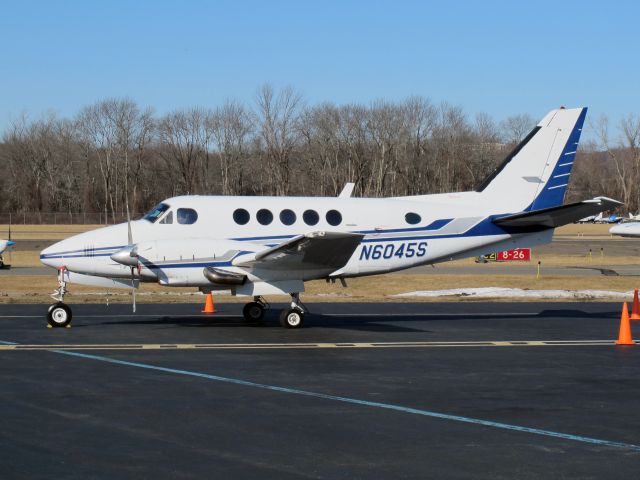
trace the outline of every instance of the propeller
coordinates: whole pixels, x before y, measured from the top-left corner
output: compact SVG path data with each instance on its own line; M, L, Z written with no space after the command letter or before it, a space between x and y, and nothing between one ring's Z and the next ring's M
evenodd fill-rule
M9 218L8 233L8 238L7 247L11 247L16 244L11 239L11 214ZM12 254L13 248L9 248L9 264L12 264Z
M136 296L135 275L134 271L138 266L138 260L137 249L133 242L133 238L131 225L131 221L128 203L127 201L126 209L127 217L128 239L128 244L131 248L129 250L129 255L130 259L134 259L135 264L129 262L130 268L132 287L132 307L134 314L136 311Z

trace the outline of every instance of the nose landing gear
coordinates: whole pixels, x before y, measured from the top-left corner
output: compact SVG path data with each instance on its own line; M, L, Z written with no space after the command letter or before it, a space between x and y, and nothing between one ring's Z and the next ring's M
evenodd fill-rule
M57 302L48 308L47 317L48 326L52 328L69 327L72 319L72 312L69 306L64 303L64 297L67 292L64 275L66 268L61 266L58 270L58 287L51 296Z

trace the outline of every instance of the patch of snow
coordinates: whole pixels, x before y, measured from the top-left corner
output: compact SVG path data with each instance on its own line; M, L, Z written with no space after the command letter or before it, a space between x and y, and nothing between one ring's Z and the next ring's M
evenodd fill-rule
M633 291L625 292L598 290L581 290L577 291L567 290L528 290L516 288L488 287L483 287L479 288L463 288L442 290L424 291L416 291L397 294L393 297L429 297L456 296L476 298L546 298L579 299L612 298L627 298L633 296Z

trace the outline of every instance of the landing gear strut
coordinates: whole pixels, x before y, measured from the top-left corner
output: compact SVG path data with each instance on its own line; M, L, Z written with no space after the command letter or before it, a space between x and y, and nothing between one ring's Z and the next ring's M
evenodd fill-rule
M54 328L65 327L69 326L72 319L72 312L69 306L64 303L64 297L67 292L66 286L66 282L64 279L65 267L58 268L58 287L51 296L57 302L48 308L47 317L48 325Z
M246 304L243 309L243 316L247 322L261 322L263 318L265 313L265 309L268 308L268 305L264 299L260 296L255 296L254 301Z
M280 315L280 324L286 328L300 328L303 326L305 309L300 301L299 293L291 293L292 300L290 308L285 308Z

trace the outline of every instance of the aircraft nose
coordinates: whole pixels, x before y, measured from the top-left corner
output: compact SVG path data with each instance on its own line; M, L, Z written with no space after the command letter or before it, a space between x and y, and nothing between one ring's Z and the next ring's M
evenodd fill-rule
M619 234L623 232L624 228L625 227L621 225L617 225L610 228L609 231L610 234Z
M7 242L7 246L11 246L15 245L15 242L10 240L8 241Z
M61 241L54 244L44 249L40 253L40 260L43 264L54 268L58 268L62 265L64 260L63 253L65 250L65 241Z

